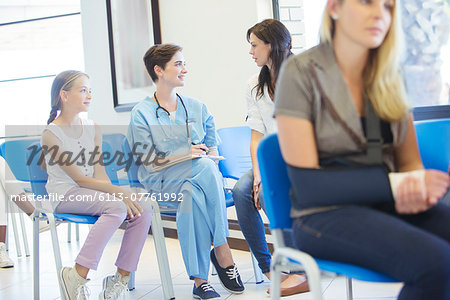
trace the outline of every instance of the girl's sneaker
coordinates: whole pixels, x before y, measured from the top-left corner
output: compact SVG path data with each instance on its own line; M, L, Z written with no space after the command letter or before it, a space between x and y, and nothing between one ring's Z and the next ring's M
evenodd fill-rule
M11 268L14 266L14 262L11 260L7 254L6 247L5 243L1 242L0 243L0 268Z
M63 267L59 273L59 279L61 283L62 288L65 295L66 299L71 300L87 300L90 294L89 290L86 284L89 280L82 277L78 274L75 268Z
M104 278L103 283L103 291L100 293L99 298L101 300L107 300L105 299L112 300L123 299L125 292L127 289L129 278L129 276L123 276L118 272L114 275L108 276Z

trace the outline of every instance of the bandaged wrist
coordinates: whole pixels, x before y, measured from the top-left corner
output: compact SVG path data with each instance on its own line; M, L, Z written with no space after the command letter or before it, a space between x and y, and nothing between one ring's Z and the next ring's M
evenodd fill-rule
M420 184L423 189L424 192L425 190L425 170L413 170L415 171L404 172L392 173L392 172L388 174L391 188L393 194L394 200L396 200L397 194L397 190L399 186L405 178L410 176L419 180Z

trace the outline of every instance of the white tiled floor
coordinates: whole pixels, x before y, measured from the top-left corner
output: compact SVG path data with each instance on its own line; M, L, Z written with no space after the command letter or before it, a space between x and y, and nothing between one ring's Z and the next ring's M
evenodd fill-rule
M10 248L9 255L16 263L15 267L10 269L0 269L0 300L18 299L23 300L32 299L32 257L17 258L13 239ZM136 289L127 293L127 299L164 299L161 286L152 236L149 236L143 251L136 276ZM222 299L269 299L265 292L270 284L268 280L261 284L255 284L250 256L248 252L232 250L234 259L239 268L242 278L245 283L246 291L241 295L232 295L225 291L218 281L217 276L211 276L210 280L218 292L222 295ZM41 233L41 299L59 299L59 293L51 244L50 232ZM168 249L170 266L176 299L192 299L192 290L193 282L188 279L182 259L178 240L172 239L166 239L166 244ZM106 248L97 271L93 271L88 275L91 279L89 286L91 293L90 299L98 299L98 294L101 289L101 281L104 276L114 273L115 269L114 264L123 234L123 230L118 230ZM379 300L395 299L402 284L379 284L354 281L353 285L354 299ZM68 244L66 240L67 232L66 225L60 225L58 229L62 253L63 265L71 266L88 232L87 224L80 226L81 241ZM322 277L322 284L325 300L346 299L345 282L344 278ZM310 293L288 297L282 299L311 299ZM32 245L30 230L29 238L30 248Z

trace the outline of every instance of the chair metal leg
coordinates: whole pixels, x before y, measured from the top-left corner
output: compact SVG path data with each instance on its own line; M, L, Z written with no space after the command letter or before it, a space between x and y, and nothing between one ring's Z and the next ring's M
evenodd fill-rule
M10 208L10 204L8 200L6 203L6 223L7 223L5 239L5 245L6 251L9 251L9 239L8 228L10 228L10 221L8 216L9 216L11 210Z
M347 296L347 300L353 300L352 282L352 279L348 277L346 277L346 284Z
M217 271L212 263L210 264L211 266L211 275L213 276L217 275Z
M275 250L275 251L272 257L271 269L273 269L278 265L279 270L275 269L276 271L280 271L285 269L290 266L285 263L285 258L291 258L301 263L306 273L311 291L311 295L313 300L322 300L322 292L320 282L320 272L316 262L311 256L306 253L300 251L292 248L282 247ZM277 279L281 280L279 272L276 277ZM279 289L278 291L277 297L279 297ZM271 288L271 294L273 289ZM271 298L274 299L279 299L277 298ZM272 267L273 263L274 267Z
M71 243L71 223L67 223L68 227L67 236L67 242L70 243Z
M260 268L259 267L258 263L256 259L256 258L252 252L251 253L252 262L255 278L256 284L259 284L265 281L264 280L263 274Z
M170 271L168 258L166 246L164 236L161 217L158 204L154 203L153 207L152 228L153 237L155 245L156 252L161 279L164 297L165 300L175 299L172 280Z
M62 263L61 258L59 244L56 227L56 224L55 219L52 213L47 213L47 217L49 222L51 235L52 239L52 243L55 260L56 269L58 276L62 267ZM64 293L61 286L61 282L59 282L60 293L61 295L61 299L65 299Z
M14 206L10 206L10 213L12 224L15 241L17 256L21 258L22 254L19 237L18 232L17 224L16 219L16 215L17 211L16 211Z
M19 219L22 231L22 235L24 246L26 258L30 256L30 253L29 248L27 235L23 216L24 214L21 212L19 215Z
M76 241L79 242L79 224L77 224L79 223L75 224L75 229Z
M33 282L34 300L39 300L40 296L39 285L39 220L38 216L34 216L33 219Z
M275 251L271 262L271 279L270 296L271 300L276 300L280 299L281 293L281 269L279 268L279 264L281 264L282 258L282 257L277 255L277 251Z
M128 283L128 290L130 290L130 291L135 289L135 272L131 272L129 276L130 277Z

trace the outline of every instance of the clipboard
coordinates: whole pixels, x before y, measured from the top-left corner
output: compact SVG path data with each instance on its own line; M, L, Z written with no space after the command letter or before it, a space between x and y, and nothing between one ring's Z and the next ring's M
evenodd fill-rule
M172 160L171 160L159 166L155 167L152 169L154 172L158 172L172 166L182 162L199 158L208 158L217 161L226 159L225 157L218 155L195 155L191 154Z

